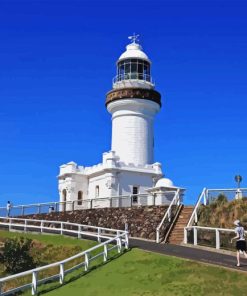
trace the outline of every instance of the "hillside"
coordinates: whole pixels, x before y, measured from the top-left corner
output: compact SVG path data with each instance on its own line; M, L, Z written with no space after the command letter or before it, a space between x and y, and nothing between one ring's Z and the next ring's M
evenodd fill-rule
M238 219L242 222L243 226L247 229L247 197L239 200L228 201L224 195L219 195L217 199L216 199L207 206L201 206L199 210L199 220L198 225L203 226L207 226L225 228L234 228L233 222Z

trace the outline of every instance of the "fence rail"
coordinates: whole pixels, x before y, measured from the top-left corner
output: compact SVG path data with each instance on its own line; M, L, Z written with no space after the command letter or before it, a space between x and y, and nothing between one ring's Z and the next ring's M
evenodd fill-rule
M66 201L54 202L38 203L12 206L9 213L8 212L6 207L0 207L0 216L22 216L30 214L37 214L53 212L70 211L85 209L102 208L108 207L112 208L125 207L150 206L154 205L158 205L156 201L156 197L145 193L143 194L136 194L108 197L90 199L82 200ZM167 196L171 194L171 192L167 192Z
M96 238L100 243L93 247L68 258L51 264L2 278L0 278L0 296L11 295L11 294L31 288L33 295L37 294L37 290L38 286L52 280L57 280L58 278L60 284L64 284L65 275L73 271L83 267L85 271L88 271L91 262L97 258L102 257L104 262L106 262L109 256L109 252L117 248L118 253L121 253L123 246L127 249L129 245L128 232L124 230L111 229L107 228L66 222L31 219L12 218L0 217L0 226L7 228L10 231L16 229L24 231L38 230L42 233L44 232L58 234L70 234L79 238L83 236ZM3 285L10 281L21 277L25 277L29 275L32 275L32 280L27 284L6 290ZM59 267L59 273L40 279L38 277L40 272L54 267ZM79 258L80 258L81 262L67 269L65 268L65 264ZM95 255L91 254L96 251L99 252ZM100 240L106 240L103 242Z
M207 240L211 242L209 244L208 246L214 247L219 250L222 246L221 240L221 236L223 237L229 241L230 241L230 237L229 235L234 233L236 232L232 229L220 228L211 227L197 226L193 226L189 227L185 227L184 230L184 243L187 244L189 243L194 245L198 245L198 232L200 231L206 233L211 232L213 236L208 236ZM191 232L191 237L189 237L189 232ZM225 234L228 234L227 239L225 236ZM245 231L245 234L247 234L247 231Z

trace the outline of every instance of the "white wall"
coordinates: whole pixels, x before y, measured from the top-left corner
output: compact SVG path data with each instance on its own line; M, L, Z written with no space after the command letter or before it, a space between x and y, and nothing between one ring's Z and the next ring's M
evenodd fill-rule
M112 114L112 145L111 150L115 151L117 156L119 156L120 160L127 164L132 163L136 165L142 165L151 164L154 162L153 149L154 136L153 129L153 120L155 115L160 109L159 104L148 100L140 99L125 99L112 102L107 106L108 111Z
M120 172L118 176L119 186L119 195L128 195L132 193L132 189L134 185L139 187L139 193L147 193L145 190L149 188L153 187L153 183L152 176L151 174L137 173L139 172L133 173L135 172Z

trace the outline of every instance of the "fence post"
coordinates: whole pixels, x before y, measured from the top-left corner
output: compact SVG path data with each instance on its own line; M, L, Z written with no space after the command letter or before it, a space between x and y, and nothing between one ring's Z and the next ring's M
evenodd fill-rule
M197 245L197 228L195 227L193 227L194 235L194 245Z
M37 291L37 271L33 271L32 274L32 295L36 295Z
M129 235L127 230L125 233L125 248L128 249L129 245Z
M61 223L61 230L60 234L63 235L63 223Z
M101 235L101 230L102 229L98 228L98 232L97 237L98 242L101 242L100 233Z
M120 233L121 232L117 231L117 239L118 253L121 253L122 245L121 236L120 238Z
M78 225L78 239L81 239L81 225Z
M107 261L108 253L107 244L105 244L104 247L103 259L105 263Z
M11 227L12 219L10 217L9 222L9 231L11 231Z
M187 244L188 243L187 232L188 234L187 229L188 228L184 228L184 244Z
M60 265L60 269L59 280L60 284L63 284L64 280L64 265L62 262Z
M160 241L159 236L159 229L157 227L156 232L156 243L159 243L159 239Z
M27 230L27 220L25 218L24 227L24 232L28 231Z
M74 211L75 207L75 201L72 201L72 211Z
M89 267L89 258L88 253L85 253L85 271L87 271Z
M220 249L220 233L218 229L216 229L216 249Z

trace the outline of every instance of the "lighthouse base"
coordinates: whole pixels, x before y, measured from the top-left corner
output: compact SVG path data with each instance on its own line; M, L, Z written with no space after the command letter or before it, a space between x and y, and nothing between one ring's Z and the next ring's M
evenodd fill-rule
M126 207L144 205L155 205L155 200L154 195L148 192L147 190L154 187L157 181L163 176L160 163L156 163L144 166L124 163L119 160L114 151L109 151L111 152L104 153L102 163L89 167L78 166L76 163L72 162L65 164L60 167L60 173L58 177L60 200L62 202L67 203L66 210L88 208L117 207Z

